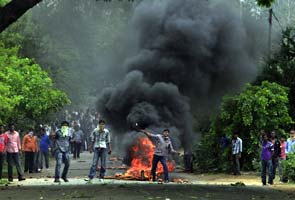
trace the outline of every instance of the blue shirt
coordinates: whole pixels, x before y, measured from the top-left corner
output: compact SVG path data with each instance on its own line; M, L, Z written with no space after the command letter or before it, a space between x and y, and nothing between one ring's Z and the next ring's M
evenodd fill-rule
M48 135L44 134L44 135L40 137L40 150L43 152L47 152L50 146L50 142L51 143Z
M295 153L295 139L292 140L291 138L288 138L286 144L286 153Z

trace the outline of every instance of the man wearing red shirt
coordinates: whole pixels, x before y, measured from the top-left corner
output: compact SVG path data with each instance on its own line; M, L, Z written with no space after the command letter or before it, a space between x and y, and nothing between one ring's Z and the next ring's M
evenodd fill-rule
M6 146L8 139L7 135L5 134L5 130L3 125L1 125L0 128L0 179L2 179L2 174L3 160L5 155L6 147Z
M13 164L15 164L17 170L18 176L18 180L21 181L25 180L25 178L23 178L22 170L21 169L21 165L19 157L19 153L21 153L21 146L19 133L16 131L15 130L15 126L12 124L9 125L9 129L5 134L7 135L8 139L8 141L6 147L7 154L8 172L8 179L11 183L13 180Z

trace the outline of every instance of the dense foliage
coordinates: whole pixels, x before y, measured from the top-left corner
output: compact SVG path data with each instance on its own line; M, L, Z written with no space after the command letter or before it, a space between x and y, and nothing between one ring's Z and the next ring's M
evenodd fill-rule
M288 154L288 159L286 160L282 160L281 163L283 175L283 180L284 182L288 181L295 182L295 155L293 152L292 154Z
M236 130L239 134L239 136L243 141L243 159L248 162L244 162L244 169L253 169L252 160L255 159L259 159L259 151L260 131L264 130L268 131L275 130L281 134L284 134L284 128L293 122L288 112L288 88L282 86L276 83L272 83L265 81L259 86L249 84L243 92L237 95L224 97L221 106L221 112L212 123L209 133L205 135L201 141L201 145L197 148L196 153L198 164L200 169L205 169L230 170L230 164L229 160L230 156L230 151L229 146L225 149L221 147L221 138L224 133L229 139Z
M1 94L0 99L0 122L6 124L12 122L17 122L24 126L24 123L33 125L34 122L38 122L46 117L50 111L57 111L70 102L65 93L54 88L51 79L46 72L41 69L41 67L32 60L28 58L23 58L19 57L18 52L19 51L18 47L6 48L0 40L0 90Z

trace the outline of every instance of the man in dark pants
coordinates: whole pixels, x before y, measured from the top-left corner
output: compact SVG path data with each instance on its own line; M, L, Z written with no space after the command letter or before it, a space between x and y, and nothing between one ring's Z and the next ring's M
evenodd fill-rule
M179 153L175 151L172 145L171 141L169 137L169 129L164 129L166 130L163 130L162 134L153 134L145 130L141 130L141 132L142 132L146 135L154 142L156 146L155 151L153 156L151 173L152 175L152 180L155 181L156 181L156 173L157 165L159 161L162 165L164 170L164 182L167 183L169 182L168 167L167 169L166 159L169 153Z
M273 179L275 179L276 171L277 168L279 164L279 160L281 156L281 144L279 140L277 138L276 133L277 132L273 131L271 133L271 141L274 146L274 152L272 156L272 165L273 169L272 176L273 174Z
M7 153L8 173L8 179L11 183L13 180L13 164L15 164L17 170L18 176L18 180L21 181L26 180L23 177L20 160L19 155L21 152L21 145L19 133L16 131L15 130L15 126L12 124L10 124L9 127L9 132L8 130L5 134L7 135L8 139L6 149Z
M48 135L47 136L46 132L44 128L41 128L40 131L40 159L38 164L38 168L43 169L43 160L45 160L45 166L47 170L49 167L49 148L51 144L51 142Z
M63 121L61 124L61 129L57 130L54 136L53 147L54 149L54 153L56 161L55 172L55 178L54 182L59 183L60 181L61 166L63 162L64 164L64 168L61 177L65 182L68 182L67 175L70 164L70 137L69 123L67 121Z
M79 158L80 158L80 152L82 141L83 135L83 131L82 131L77 123L75 123L73 129L74 127L74 132L72 134L72 139L71 139L73 143L74 147L73 157L74 159Z
M262 138L263 139L261 143L261 169L262 169L261 173L261 177L263 186L267 185L266 184L266 173L268 170L268 176L269 174L268 180L268 184L273 185L273 174L272 176L273 171L272 160L272 156L274 151L274 147L272 143L272 142L269 141L269 138L267 134L264 134Z
M236 132L233 134L232 143L232 152L231 156L233 164L233 175L240 175L240 161L242 150L242 142L241 138L238 137L238 132Z

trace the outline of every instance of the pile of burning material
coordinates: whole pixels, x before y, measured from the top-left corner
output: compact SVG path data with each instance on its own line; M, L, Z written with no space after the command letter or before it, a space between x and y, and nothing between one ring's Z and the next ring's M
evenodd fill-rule
M118 166L119 161L121 164L123 160L123 159L119 157L113 157L115 156L111 157L110 156L109 161L111 161L111 165L107 167L107 169L120 170L127 170L128 168L128 166L124 165L126 164L120 165ZM99 166L98 169L99 171Z
M132 146L130 154L131 158L131 167L124 173L119 173L115 174L115 178L117 179L132 180L149 180L151 179L150 174L151 176L152 160L155 147L151 141L146 137L138 137L136 143ZM175 165L174 161L167 161L167 165L168 169L169 172L173 171L175 167ZM162 175L164 171L162 166L160 162L159 161L157 168L157 176L158 176Z

